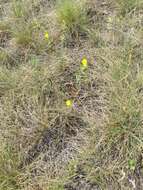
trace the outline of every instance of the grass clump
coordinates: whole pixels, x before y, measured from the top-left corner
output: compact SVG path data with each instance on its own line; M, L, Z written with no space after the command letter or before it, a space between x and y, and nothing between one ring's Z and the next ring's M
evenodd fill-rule
M8 63L9 56L8 56L7 52L6 52L2 50L0 52L0 60L2 64L4 64Z
M3 65L7 67L9 67L13 65L16 65L16 61L13 57L12 54L11 56L9 52L6 51L8 50L2 49L0 51L0 59L1 65Z
M128 13L134 9L141 8L141 7L143 4L142 0L129 0L123 1L125 0L119 0L118 2L120 9L121 14L124 16Z
M34 41L33 38L33 34L32 36L33 32L33 27L32 29L31 25L26 25L25 27L24 23L22 26L21 24L17 31L15 31L14 36L16 40L17 44L24 46L32 46Z
M14 0L13 5L12 9L13 7L13 12L15 17L20 18L24 16L25 14L26 16L26 12L24 8L23 9L24 4L23 4L19 1L15 1Z
M95 1L63 0L56 2L36 0L4 1L0 0L3 12L0 17L4 17L0 23L0 145L0 190L62 190L77 189L81 190L106 189L120 189L124 190L133 189L143 189L142 179L143 175L143 143L142 139L143 133L143 106L142 99L143 95L142 36L142 16L140 10L141 1ZM70 39L74 46L65 46L64 42L70 43Z
M7 21L3 20L1 21L0 22L0 31L5 31L5 32L10 30L10 23L6 20Z
M111 109L112 111L110 116L111 120L111 131L110 133L121 138L125 138L128 143L126 144L130 147L126 147L130 152L131 154L131 150L133 147L133 152L137 150L138 149L134 147L140 142L138 138L139 138L140 134L138 134L138 130L141 129L142 125L141 121L142 119L142 109L141 96L138 92L138 91L140 87L139 83L142 83L141 78L142 73L140 70L138 74L136 74L136 65L130 62L131 56L129 53L126 58L122 60L124 61L120 63L118 63L112 67L111 76L113 77L112 84L112 88L113 90L111 94L111 100L110 104L112 108Z
M20 187L18 183L18 177L19 173L17 167L17 162L18 164L17 157L13 152L9 145L5 145L5 147L1 146L0 153L0 189L3 190L11 190L20 189Z
M85 5L84 3L80 3L75 1L62 0L58 5L57 10L57 14L58 20L64 32L65 31L69 33L69 34L73 36L78 36L80 32L81 33L86 31L87 27L88 20Z
M22 0L19 1L15 0L12 2L12 12L14 17L18 19L25 19L25 20L29 18L27 17L31 15L32 7L31 8L32 3L28 0L26 0L26 2Z
M22 22L20 20L16 26L16 27L12 29L12 35L16 42L18 46L20 46L26 48L30 48L30 49L35 51L37 54L44 51L47 51L51 46L50 47L51 42L49 38L47 39L45 38L45 34L44 29L40 26L41 25L34 22L36 21Z

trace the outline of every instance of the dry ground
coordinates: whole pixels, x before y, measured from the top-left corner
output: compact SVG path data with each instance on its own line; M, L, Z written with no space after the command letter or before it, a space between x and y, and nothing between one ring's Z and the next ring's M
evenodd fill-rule
M53 0L0 0L0 190L114 190L127 190L134 189L143 190L143 107L142 103L143 97L143 4L143 0L108 0L104 1L96 0L74 0L70 1L66 0L59 1ZM87 61L84 67L82 64L83 59ZM72 105L65 105L68 99Z

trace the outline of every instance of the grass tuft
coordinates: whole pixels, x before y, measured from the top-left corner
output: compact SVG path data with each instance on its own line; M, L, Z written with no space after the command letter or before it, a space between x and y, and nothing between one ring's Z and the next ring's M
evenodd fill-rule
M143 189L143 142L142 138L143 134L143 73L142 6L143 0L110 1L86 0L61 0L57 1L33 0L6 1L0 0L0 190L63 190L76 189L81 190L106 189L110 190L115 189L127 190L132 189Z
M72 36L74 37L75 36L77 37L80 33L85 32L87 30L87 26L88 20L85 5L84 3L80 3L72 0L73 1L62 0L58 5L57 10L57 14L58 20L60 24L63 31L67 32Z

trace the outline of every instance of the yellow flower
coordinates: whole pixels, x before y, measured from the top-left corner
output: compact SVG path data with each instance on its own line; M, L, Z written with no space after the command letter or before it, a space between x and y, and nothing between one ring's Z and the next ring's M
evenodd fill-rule
M69 99L67 101L66 99L66 103L65 101L67 107L72 107L73 103L73 101Z
M85 68L86 70L88 66L88 62L86 58L83 58L81 62L81 69L85 70Z
M49 33L47 32L45 32L45 36L44 34L45 39L49 39Z

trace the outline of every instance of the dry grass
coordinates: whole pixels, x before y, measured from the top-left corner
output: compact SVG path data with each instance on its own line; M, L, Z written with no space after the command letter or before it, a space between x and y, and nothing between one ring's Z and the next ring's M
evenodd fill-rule
M8 1L0 0L0 145L0 190L105 190L120 189L124 190L133 189L139 190L143 188L143 170L142 137L143 133L142 126L143 111L142 107L143 73L142 61L143 57L142 48L143 44L142 37L142 0L134 1L95 1L89 0L77 1L54 1L34 0ZM88 61L84 69L82 63L83 59ZM65 105L67 100L71 102L70 106Z

